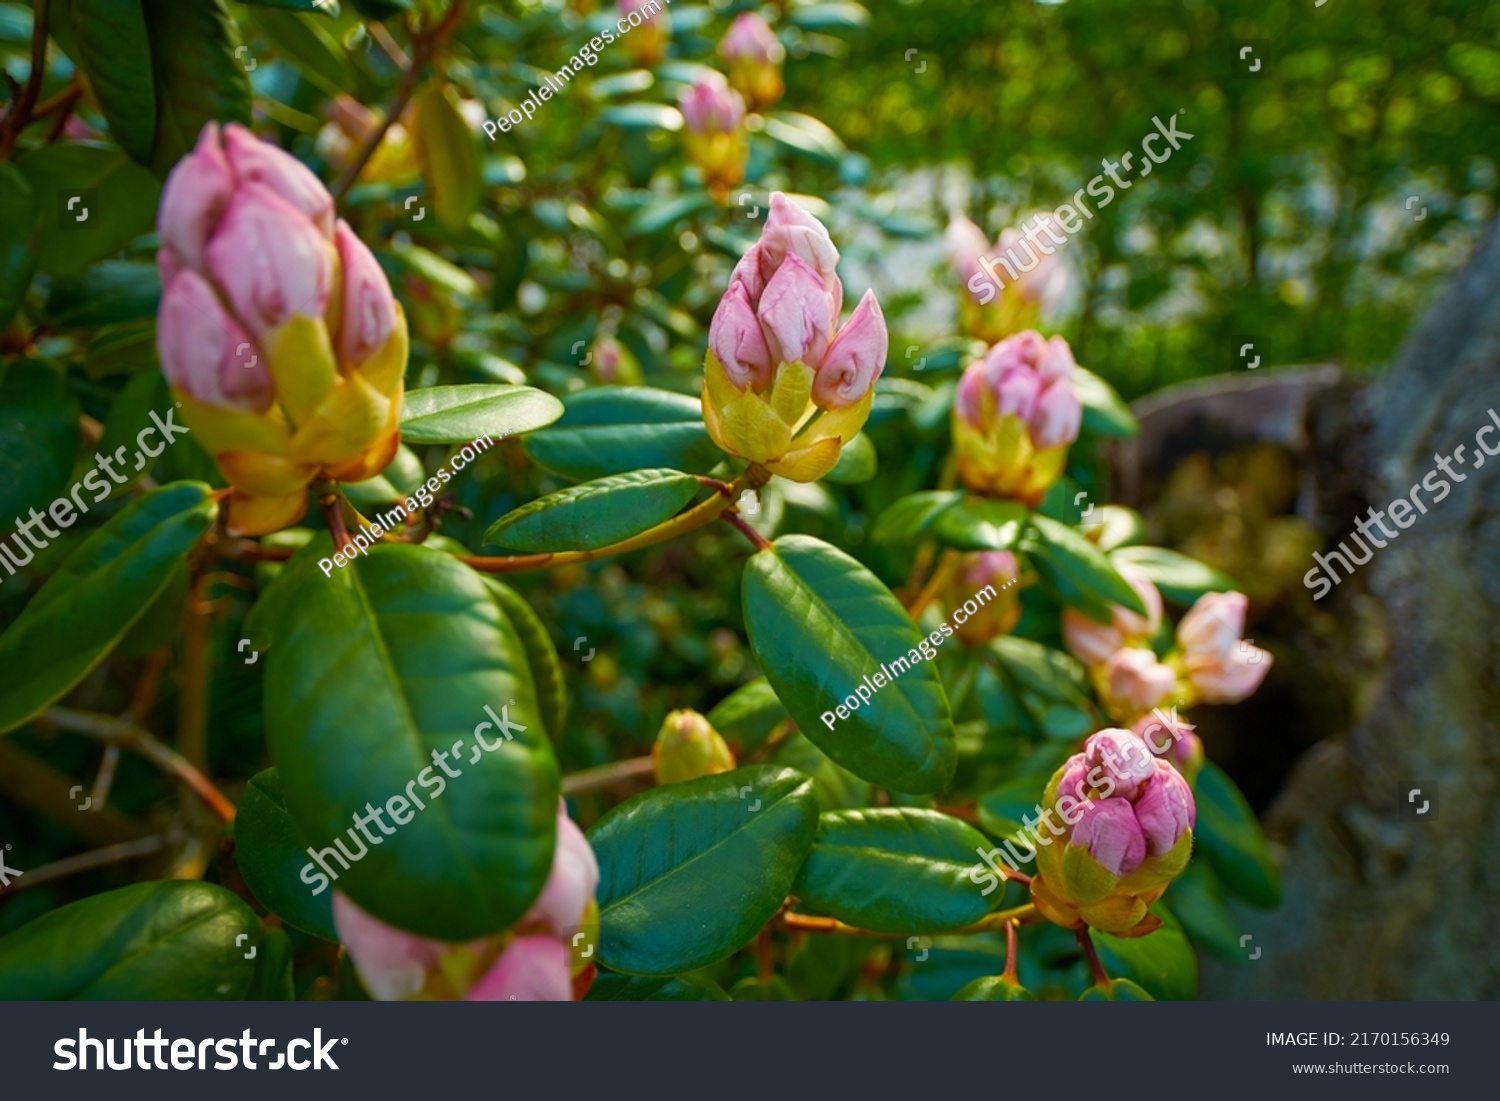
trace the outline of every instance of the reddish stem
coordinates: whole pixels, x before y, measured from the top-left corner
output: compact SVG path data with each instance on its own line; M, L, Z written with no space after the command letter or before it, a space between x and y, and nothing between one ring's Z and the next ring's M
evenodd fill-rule
M1076 938L1089 962L1096 982L1101 985L1108 984L1111 980L1103 967L1089 933L1088 929L1085 927L1075 931Z

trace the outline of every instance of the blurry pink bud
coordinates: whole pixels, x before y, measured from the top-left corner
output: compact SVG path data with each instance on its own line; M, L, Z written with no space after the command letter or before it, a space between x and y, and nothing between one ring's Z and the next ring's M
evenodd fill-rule
M333 899L333 916L335 929L355 964L364 986L375 999L386 1001L410 998L422 992L430 974L439 967L444 954L453 949L453 945L403 932L366 913L342 893L335 891Z
M833 314L836 318L842 311L842 285L837 273L839 254L827 230L820 221L780 192L772 194L767 221L758 245L758 260L762 287L789 254L798 256L818 273L825 287L834 298ZM750 286L752 301L757 299L756 285Z
M1047 343L1038 360L1037 367L1042 383L1046 385L1059 380L1067 380L1071 377L1077 365L1069 345L1063 337L1054 334Z
M1228 593L1205 593L1178 624L1177 637L1182 647L1191 654L1214 655L1225 655L1231 652L1242 637L1248 601L1244 594L1232 592Z
M968 589L979 590L991 584L1000 590L1018 578L1020 571L1019 561L1012 551L985 551L976 553L962 576L962 582Z
M183 270L170 281L163 295L158 322L157 340L161 367L169 383L206 405L261 412L268 408L274 399L274 387L268 367L247 335L224 311L210 285L195 271Z
M759 322L751 305L746 287L741 282L733 282L716 309L710 325L709 344L731 381L740 389L751 387L759 391L770 385L774 366Z
M1035 371L1046 346L1040 335L1033 330L1026 330L1006 338L993 346L986 355L984 361L984 373L991 386L998 386L1005 377L1020 370Z
M1062 619L1063 636L1065 644L1070 653L1086 666L1091 668L1101 665L1123 646L1124 640L1122 632L1115 626L1099 623L1071 609L1064 609Z
M812 393L814 402L826 409L846 408L862 400L883 370L888 348L888 335L882 312L872 291L867 290L850 319L839 332L817 370Z
M1017 368L1004 373L995 389L997 401L996 412L998 416L1015 415L1023 421L1032 421L1040 391L1040 381L1035 372L1024 368Z
M784 60L785 50L766 21L754 12L745 12L735 18L719 47L720 54L728 61L744 61L765 64L774 64Z
M1134 811L1150 855L1157 856L1167 853L1195 823L1195 802L1187 781L1166 760L1156 760L1154 764L1154 774L1144 786L1141 794L1134 804Z
M945 234L945 242L950 263L965 287L970 279L982 270L979 261L989 249L989 242L983 231L974 223L964 216L955 214L950 221Z
M739 93L731 88L721 73L711 70L679 95L679 107L689 130L698 134L732 133L742 125L745 114L745 103Z
M1034 412L1029 419L1030 432L1034 445L1040 450L1071 444L1077 439L1081 424L1081 405L1069 381L1061 379L1048 385L1037 400Z
M228 298L235 313L256 338L298 316L320 318L325 310L332 276L331 247L307 218L263 185L251 184L238 188L206 252L209 272Z
M1132 732L1141 739L1155 756L1165 759L1180 767L1185 767L1193 760L1200 742L1194 731L1193 725L1177 718L1175 707L1169 714L1157 708L1139 718L1132 726Z
M1271 668L1273 657L1266 651L1243 642L1236 647L1232 647L1227 655L1188 652L1184 663L1188 679L1202 700L1207 703L1230 704L1241 702L1256 690Z
M210 122L203 130L193 152L182 158L167 177L158 213L157 226L164 253L169 249L174 253L177 267L185 265L202 271L205 265L204 250L208 240L229 202L235 186L235 180L228 160L220 145L218 125ZM164 270L163 281L168 281Z
M323 235L331 238L334 227L334 203L331 195L318 178L297 159L276 146L258 139L240 124L230 122L224 130L228 159L240 184L259 183L271 190L312 221Z
M569 947L563 942L550 935L520 936L509 943L496 963L469 991L466 1001L573 1001Z
M389 284L373 253L341 218L337 224L335 239L342 264L344 298L339 339L340 358L348 366L355 366L363 362L385 345L395 327L395 304Z
M1172 691L1176 683L1176 676L1172 669L1160 662L1152 651L1138 648L1124 648L1110 657L1105 666L1105 675L1111 700L1137 712L1151 709Z
M521 922L524 927L539 921L555 934L564 935L577 928L589 903L593 898L600 874L594 853L584 834L568 816L565 803L559 798L556 846L548 879L541 894Z
M1147 611L1146 619L1118 604L1113 609L1114 626L1128 638L1140 640L1153 640L1160 627L1163 610L1162 598L1155 585L1141 569L1128 563L1119 563L1116 568L1121 576L1139 596Z
M1096 733L1087 738L1083 751L1084 763L1091 772L1102 765L1116 783L1112 795L1127 799L1134 799L1142 785L1155 774L1157 762L1136 736L1129 731L1111 727Z
M1084 801L1078 808L1079 819L1073 827L1069 845L1086 850L1112 876L1125 876L1136 870L1144 862L1147 852L1146 840L1130 803L1121 798Z
M771 359L779 363L800 362L813 367L821 362L828 348L837 320L832 301L816 271L798 256L790 254L768 281L757 309Z
M977 430L983 430L983 396L986 389L986 381L982 370L972 366L962 374L955 396L955 411L966 423Z

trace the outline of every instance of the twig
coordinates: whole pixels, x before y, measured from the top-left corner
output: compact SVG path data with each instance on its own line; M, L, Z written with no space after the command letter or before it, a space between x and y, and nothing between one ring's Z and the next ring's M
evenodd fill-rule
M91 812L98 813L104 809L112 786L120 758L120 748L118 744L110 744L105 747L100 766L89 797Z
M837 935L897 939L908 936L910 931L896 933L868 930L849 925L834 918L801 914L788 911L773 919L789 930ZM960 935L999 931L1015 924L1028 924L1042 920L1032 904L1028 904L1008 910L995 912L966 927L956 930L928 931L929 934Z
M907 610L913 621L918 620L924 610L936 597L944 584L946 584L959 561L959 554L950 549L945 551L929 581Z
M1097 984L1108 984L1111 980L1103 967L1091 938L1088 928L1084 927L1075 931L1076 938L1089 962Z
M61 825L89 844L106 845L150 835L152 828L111 808L92 808L90 813L81 813L77 793L80 789L74 778L24 752L10 739L0 737L0 795L20 806L25 806Z
M211 662L209 647L212 633L211 608L205 606L207 575L201 563L194 563L194 574L188 596L183 642L182 659L178 677L179 697L177 732L177 745L183 756L195 766L202 766L206 761L209 685Z
M1005 927L1006 943L1006 966L1001 978L1014 985L1019 985L1017 972L1018 950L1018 924L1014 921L1008 921Z
M32 110L36 103L45 73L49 16L49 0L33 0L33 31L31 44L30 69L26 85L7 112L0 127L0 159L8 158L13 151L23 130L33 120Z
M124 842L76 855L38 868L27 870L0 894L6 895L74 874L149 855L161 850L165 843L161 836L153 835L137 840Z
M611 763L564 776L562 780L562 792L567 796L609 788L624 782L650 778L653 774L653 762L651 756L643 756Z
M718 517L738 530L748 538L755 546L758 552L770 549L772 544L767 540L735 511L726 511Z

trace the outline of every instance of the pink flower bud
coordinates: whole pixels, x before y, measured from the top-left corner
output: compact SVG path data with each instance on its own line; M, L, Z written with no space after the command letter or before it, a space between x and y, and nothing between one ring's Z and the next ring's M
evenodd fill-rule
M1092 668L1103 664L1124 645L1124 633L1113 625L1101 624L1071 609L1064 609L1062 619L1063 638L1068 651L1087 667Z
M215 283L222 288L237 317L256 338L298 316L320 318L325 310L331 282L333 260L330 245L298 210L263 185L251 184L238 187L206 252L209 271Z
M274 400L274 387L270 373L253 342L224 311L208 282L193 270L183 270L170 282L163 294L158 323L157 339L161 367L170 383L204 404L262 413Z
M331 238L334 230L334 203L331 195L316 176L294 157L268 142L261 141L238 123L230 123L225 127L224 136L228 160L240 184L257 183L265 186L307 217L325 237Z
M539 922L556 935L565 936L575 932L589 903L594 897L600 874L594 853L584 834L568 816L565 803L559 798L557 821L557 839L550 873L542 892L520 924L523 928Z
M813 400L821 407L831 409L846 408L862 400L883 370L888 347L888 335L882 312L872 291L867 290L850 319L838 333L817 371L813 387Z
M184 265L203 271L205 265L204 251L208 240L228 205L235 186L235 180L229 161L221 147L218 126L211 122L203 130L193 152L183 158L167 176L158 213L157 226L163 253L172 250L174 270ZM163 285L169 281L167 272L163 270Z
M333 917L336 930L354 962L365 987L376 1000L401 1000L419 995L426 985L430 974L439 968L443 956L456 946L403 932L382 922L364 911L343 894L336 891L333 900Z
M551 935L520 936L511 942L491 969L472 987L467 996L467 1001L571 1001L573 992L570 971L570 956L568 946Z
M1077 366L1069 344L1060 336L1054 335L1048 341L1037 362L1037 371L1044 386L1060 380L1069 380Z
M765 226L760 239L735 267L730 280L744 283L752 304L758 304L767 282L789 255L796 255L816 271L834 300L833 316L839 316L842 308L842 284L837 274L838 252L823 224L779 191L772 195Z
M745 12L735 18L719 47L720 54L729 62L742 61L763 64L778 64L784 59L785 51L772 30L763 18L752 12Z
M1147 854L1146 840L1130 803L1124 799L1111 798L1102 800L1091 800L1078 807L1078 820L1073 827L1069 845L1086 850L1111 875L1124 877L1140 867Z
M1175 708L1169 713L1156 708L1140 717L1131 727L1132 732L1147 745L1152 754L1175 765L1180 771L1190 767L1199 753L1201 742L1194 732L1194 726L1177 718Z
M1155 774L1157 762L1145 748L1142 742L1129 731L1111 727L1091 735L1085 743L1083 754L1084 764L1091 772L1102 765L1116 785L1110 796L1131 800L1135 798L1141 786Z
M987 353L983 361L985 377L992 387L997 387L1006 376L1018 371L1035 372L1046 346L1040 335L1032 330L1026 330L1009 337L994 345Z
M395 304L385 275L371 251L341 218L337 224L335 239L343 270L343 287L344 297L339 340L340 355L347 366L357 366L385 345L395 327Z
M695 83L679 94L679 108L690 131L701 134L733 133L744 123L745 104L739 93L730 88L722 74L709 70Z
M1046 387L1037 400L1035 409L1029 420L1030 433L1034 444L1040 451L1071 444L1078 438L1082 412L1081 405L1070 382L1060 378Z
M1113 624L1127 639L1145 641L1153 640L1160 627L1163 610L1162 598L1154 584L1142 570L1128 563L1121 563L1116 568L1123 579L1127 582L1140 598L1147 611L1145 618L1119 605L1113 607Z
M1014 415L1023 421L1032 421L1040 392L1040 380L1035 372L1025 368L1016 368L1006 372L995 387L996 399L996 412L998 416Z
M961 418L971 427L983 430L983 396L986 390L986 381L982 371L970 369L962 375L955 394L955 414Z
M1134 811L1150 855L1157 856L1168 853L1195 823L1195 801L1186 780L1166 761L1154 761L1154 773L1144 785L1134 804Z
M1248 601L1245 595L1237 592L1211 593L1202 595L1178 624L1177 636L1180 645L1191 654L1226 655L1233 651L1243 634Z
M945 234L945 241L949 261L965 288L972 277L982 271L979 261L989 250L989 242L983 231L974 223L964 216L955 214L950 221Z
M1160 662L1152 651L1139 648L1125 648L1112 655L1105 664L1105 676L1111 701L1134 713L1147 710L1156 705L1172 691L1176 683L1176 676L1172 669Z
M1184 664L1189 681L1203 702L1219 704L1231 704L1240 702L1255 692L1271 668L1273 657L1266 651L1241 641L1242 649L1233 646L1226 655L1188 653Z
M760 392L770 385L774 364L744 283L733 281L716 309L710 325L709 344L734 385L741 390L751 386Z
M757 309L772 362L799 362L812 366L819 365L828 349L838 317L833 311L833 302L817 272L797 255L790 254L767 283Z

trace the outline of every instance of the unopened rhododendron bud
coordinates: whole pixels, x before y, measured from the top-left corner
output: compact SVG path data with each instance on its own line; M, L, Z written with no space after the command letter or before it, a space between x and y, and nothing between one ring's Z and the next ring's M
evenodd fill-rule
M309 483L322 477L357 483L380 472L394 456L408 346L405 318L376 259L343 221L335 222L333 199L317 178L296 159L233 123L223 130L211 122L201 134L197 147L174 168L166 183L157 221L161 244L158 261L164 289L159 313L158 344L162 368L182 406L183 419L211 452L231 486L230 529L242 534L264 534L285 527L302 517Z
M844 289L836 271L839 255L822 223L783 195L775 193L761 238L736 266L710 326L702 409L709 434L723 450L798 482L814 482L834 468L842 447L863 427L873 403L875 381L884 368L888 339L884 318L872 291L866 293L848 321L839 326Z
M737 766L734 754L704 716L692 710L677 710L668 714L653 746L652 755L654 772L658 783L674 783L729 771Z
M782 73L785 50L766 21L754 12L744 12L735 18L719 47L719 51L729 64L731 81L753 110L763 110L779 100L785 89Z
M1090 670L1103 664L1117 651L1126 646L1142 645L1149 646L1160 628L1163 606L1159 591L1142 571L1127 563L1116 564L1117 571L1141 599L1147 613L1144 617L1119 605L1111 606L1111 623L1101 624L1073 609L1064 609L1062 622L1064 642L1070 652Z
M613 385L640 385L643 381L643 376L638 360L619 340L613 337L602 337L596 341L592 349L591 369L596 379L601 383Z
M1069 758L1049 781L1043 803L1067 832L1058 844L1040 846L1031 892L1039 911L1051 921L1072 929L1088 925L1119 936L1148 933L1160 923L1146 912L1189 861L1196 810L1192 793L1185 779L1165 760L1154 758L1134 733L1121 729L1107 729L1090 736L1081 752Z
M727 189L742 180L749 153L748 139L745 126L745 104L739 93L730 87L724 77L716 71L708 70L697 81L679 94L679 106L684 119L684 142L687 159L703 173L707 187L721 197Z
M622 35L622 40L638 65L648 67L658 64L665 56L671 37L670 15L663 0L619 0L618 8L621 19L631 28Z
M1153 650L1137 647L1125 647L1112 654L1103 667L1102 679L1106 688L1105 699L1111 713L1132 718L1155 706L1172 693L1177 681L1175 670L1159 661Z
M1178 624L1177 637L1182 653L1179 660L1192 696L1201 702L1230 704L1242 701L1257 689L1269 670L1273 660L1270 654L1242 639L1248 601L1244 594L1232 592L1204 594Z
M1073 387L1074 360L1068 343L1057 335L1047 341L1030 329L995 344L983 359L968 366L959 382L953 406L953 431L960 477L974 491L1036 505L1063 471L1069 446L1078 438L1082 409Z
M1204 760L1204 756L1201 739L1194 733L1194 726L1179 718L1175 708L1165 711L1160 708L1154 708L1131 724L1131 731L1145 742L1153 754L1172 763L1191 785Z
M1011 226L1002 232L998 241L991 245L983 231L969 219L955 213L946 233L949 260L964 288L960 298L960 323L964 333L991 344L1019 331L1037 327L1043 316L1053 309L1066 291L1066 270L1056 255L1033 252L1022 230ZM1056 221L1048 214L1037 214L1032 235L1044 234Z
M1011 551L983 551L964 555L946 586L945 601L951 612L955 633L968 646L982 645L1013 630L1020 617L1019 588L1020 565L1017 558Z
M600 870L586 837L568 816L563 802L559 800L556 843L550 875L538 899L515 927L504 934L463 943L444 942L399 931L368 914L341 893L335 893L333 914L336 928L367 990L378 1000L573 1000L591 980L597 909L594 897ZM588 942L581 954L579 942Z

